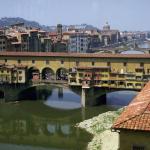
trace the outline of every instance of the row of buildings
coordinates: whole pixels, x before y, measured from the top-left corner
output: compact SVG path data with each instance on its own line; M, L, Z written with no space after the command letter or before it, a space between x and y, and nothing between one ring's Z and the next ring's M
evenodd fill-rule
M17 23L8 28L2 29L0 31L0 51L22 51L43 52L87 52L89 49L94 48L104 47L111 46L118 44L123 41L129 40L132 38L136 38L133 35L125 32L120 32L119 30L115 30L111 29L109 24L107 22L104 26L102 30L96 29L78 29L73 27L69 27L67 31L63 31L63 26L60 24L57 25L57 28L55 32L47 32L40 29L34 29L29 27L25 27L23 23Z

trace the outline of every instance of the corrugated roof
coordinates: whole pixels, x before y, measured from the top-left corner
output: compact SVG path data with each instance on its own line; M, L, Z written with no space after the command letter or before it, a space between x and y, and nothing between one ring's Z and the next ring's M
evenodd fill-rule
M115 122L112 128L117 129L122 129L135 130L146 131L150 131L150 81L149 81L142 90L133 100L127 107Z

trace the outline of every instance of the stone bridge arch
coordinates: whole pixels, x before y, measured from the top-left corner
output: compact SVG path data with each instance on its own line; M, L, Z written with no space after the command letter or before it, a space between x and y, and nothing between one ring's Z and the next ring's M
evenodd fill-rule
M68 80L68 76L69 70L65 68L58 68L56 72L56 80Z
M48 67L44 67L46 68L43 68L41 72L41 76L42 80L55 80L56 78L54 70Z
M137 90L130 89L126 90L128 89L123 89L119 88L121 89L113 88L112 89L110 88L94 87L93 88L85 89L85 101L86 105L95 106L101 105L102 104L106 104L107 102L107 95L113 93L117 92L121 92L126 91L127 93L130 92L139 92L140 90L141 89Z

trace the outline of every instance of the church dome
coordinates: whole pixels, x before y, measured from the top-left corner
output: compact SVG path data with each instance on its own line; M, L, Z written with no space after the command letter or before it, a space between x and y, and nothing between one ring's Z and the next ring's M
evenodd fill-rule
M110 30L110 24L109 26L108 22L105 23L107 24L103 26L103 30Z

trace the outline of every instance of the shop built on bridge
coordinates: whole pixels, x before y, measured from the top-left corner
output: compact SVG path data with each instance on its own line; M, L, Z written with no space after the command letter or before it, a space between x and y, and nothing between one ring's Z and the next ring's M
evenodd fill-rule
M94 54L62 53L55 53L47 52L49 53L41 52L0 52L0 84L24 84L29 82L34 83L42 82L47 83L51 83L51 82L55 83L59 82L66 83L70 86L76 87L78 86L82 87L83 90L94 87L108 88L111 89L126 89L141 90L150 78L150 54ZM82 91L83 96L86 94Z

